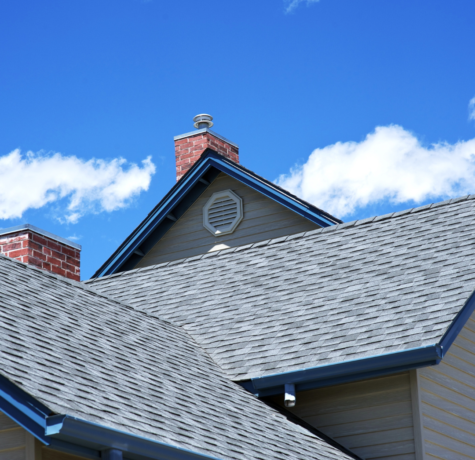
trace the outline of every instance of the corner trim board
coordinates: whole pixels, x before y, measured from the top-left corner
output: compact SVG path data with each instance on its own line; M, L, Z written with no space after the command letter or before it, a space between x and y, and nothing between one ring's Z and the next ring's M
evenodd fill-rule
M415 369L410 371L409 375L410 379L411 398L412 410L413 426L414 436L415 454L416 460L426 460L425 452L425 448L423 436L423 430L421 406L419 381L418 374L418 370Z

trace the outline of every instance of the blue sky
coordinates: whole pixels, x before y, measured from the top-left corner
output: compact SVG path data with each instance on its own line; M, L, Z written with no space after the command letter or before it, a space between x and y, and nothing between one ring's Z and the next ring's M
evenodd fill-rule
M277 180L313 203L351 220L475 191L475 115L470 119L470 102L475 96L475 3L471 0L322 0L318 2L270 0L232 2L225 0L192 1L90 0L48 1L23 0L0 3L0 202L0 228L28 222L64 237L75 237L82 246L82 278L88 278L136 226L175 182L173 136L190 131L194 114L205 112L215 116L215 131L239 144L242 164L269 179Z

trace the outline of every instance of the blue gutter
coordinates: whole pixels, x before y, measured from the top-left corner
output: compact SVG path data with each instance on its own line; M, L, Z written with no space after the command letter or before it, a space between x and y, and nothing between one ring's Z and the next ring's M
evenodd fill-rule
M429 346L357 359L343 362L319 366L254 378L240 384L246 389L259 397L275 395L284 393L285 384L294 384L296 392L327 386L359 380L426 366L438 364L442 357L442 350L437 344Z
M135 234L118 252L111 261L97 271L94 277L100 277L114 274L131 255L137 247L141 245L174 208L205 173L213 167L227 174L293 211L323 227L327 227L336 223L325 216L323 212L317 212L306 206L297 199L287 195L277 188L260 180L252 174L244 170L213 151L210 151L202 156L202 160L198 161L193 169L178 182L176 189L156 211L151 213L137 229Z
M472 314L475 310L475 290L449 326L439 342L431 345L400 351L342 362L308 368L254 378L240 383L244 388L259 397L265 397L284 393L286 384L294 384L296 391L301 391L375 377L438 364L448 351L450 347Z
M83 457L99 460L101 456L101 451L112 448L120 449L125 453L125 457L132 460L144 460L148 459L165 460L220 460L215 457L195 452L182 448L142 437L65 415L51 415L51 411L45 406L5 377L0 375L0 410L47 446L53 449Z
M5 377L0 375L0 410L29 432L34 436L45 444L49 444L48 440L45 435L46 419L51 412L48 408L39 402Z
M103 426L66 415L57 415L47 419L46 435L60 441L70 444L74 443L96 451L101 451L111 448L121 450L126 458L137 460L153 459L158 460L220 460L217 458L154 440L149 439L111 428Z

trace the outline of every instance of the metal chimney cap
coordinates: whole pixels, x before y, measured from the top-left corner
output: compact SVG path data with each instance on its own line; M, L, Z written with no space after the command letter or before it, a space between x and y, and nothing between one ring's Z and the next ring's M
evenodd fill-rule
M211 128L213 125L213 121L212 123L213 118L211 115L207 114L197 114L193 119L194 123L194 127L198 129L207 128Z

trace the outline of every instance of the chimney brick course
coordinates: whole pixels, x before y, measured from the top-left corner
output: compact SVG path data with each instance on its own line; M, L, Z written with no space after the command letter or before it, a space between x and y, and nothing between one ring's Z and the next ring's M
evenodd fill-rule
M22 230L0 235L0 253L6 256L34 266L40 269L54 273L76 281L80 281L80 249L70 246L41 234L41 235L30 229L22 229Z
M232 161L239 163L239 151L238 147L229 142L221 138L217 135L208 130L198 130L200 131L190 133L186 137L175 140L176 170L177 181L179 181L194 164L198 161L202 154L207 148L211 148Z

